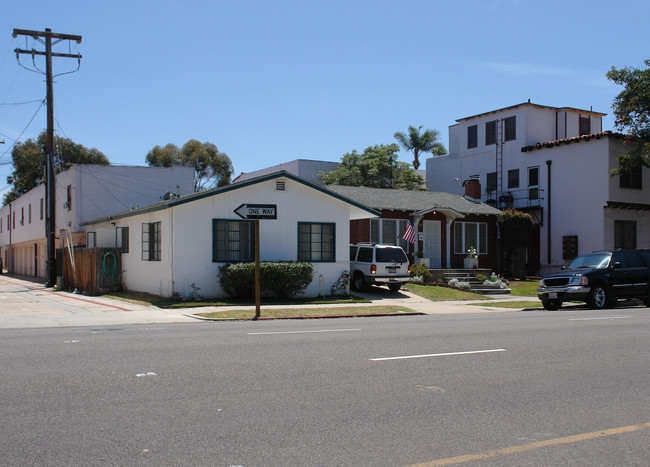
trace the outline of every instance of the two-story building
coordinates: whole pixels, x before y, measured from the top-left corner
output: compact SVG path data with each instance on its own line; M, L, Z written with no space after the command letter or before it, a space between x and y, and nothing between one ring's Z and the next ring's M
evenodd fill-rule
M190 167L137 167L90 165L74 165L68 170L56 175L55 221L56 247L61 248L69 242L75 246L86 245L86 233L82 223L88 220L126 210L134 209L159 202L164 198L178 197L194 192L194 169ZM11 273L46 278L46 260L47 254L45 185L39 185L12 202L0 208L0 254L5 268ZM129 241L127 231L121 231L115 247Z
M529 273L541 273L558 268L577 255L605 248L650 247L650 186L649 169L643 168L626 175L611 177L610 170L617 167L617 156L624 152L623 134L602 130L603 113L566 107L558 108L527 102L512 106L460 119L449 128L449 155L429 158L426 162L428 190L463 193L462 183L469 179L478 178L483 189L481 200L500 209L513 208L531 213L536 225L528 250L527 264Z

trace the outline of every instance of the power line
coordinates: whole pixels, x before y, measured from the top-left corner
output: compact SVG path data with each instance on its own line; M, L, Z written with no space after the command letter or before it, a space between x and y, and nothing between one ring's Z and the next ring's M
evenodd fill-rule
M0 106L19 106L33 103L38 102L42 102L45 100L43 99L35 99L37 100L32 100L24 102L14 103L0 103Z
M0 155L0 160L10 152L21 137L29 127L45 103L46 101L44 98L36 111L30 120L22 131L19 135L14 141L7 149L5 152ZM4 164L2 163L0 162L0 164Z

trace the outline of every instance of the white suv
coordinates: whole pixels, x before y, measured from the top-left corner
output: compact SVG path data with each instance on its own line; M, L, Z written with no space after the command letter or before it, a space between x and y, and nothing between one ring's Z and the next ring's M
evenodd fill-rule
M351 284L357 290L364 290L369 284L387 285L390 291L395 292L399 290L402 284L410 279L409 272L410 266L409 261L402 248L398 246L369 243L359 243L350 246L350 262Z

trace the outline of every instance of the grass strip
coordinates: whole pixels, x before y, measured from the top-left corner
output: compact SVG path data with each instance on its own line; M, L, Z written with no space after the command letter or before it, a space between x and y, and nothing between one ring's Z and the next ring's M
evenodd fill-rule
M522 309L531 309L529 308L538 309L536 308L542 309L543 307L539 301L520 301L514 301L492 302L474 303L468 304L474 306L492 307L499 308Z
M301 318L331 317L340 316L361 316L384 315L397 315L405 313L414 313L415 311L409 308L398 306L361 306L357 307L330 307L308 308L261 308L261 319ZM255 316L255 309L233 309L228 310L200 313L196 315L204 318L217 319L252 320Z

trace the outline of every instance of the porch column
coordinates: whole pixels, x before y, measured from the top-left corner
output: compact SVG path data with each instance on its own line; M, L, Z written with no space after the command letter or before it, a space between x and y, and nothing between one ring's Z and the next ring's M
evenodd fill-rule
M413 255L414 253L414 258L415 258L419 257L417 255L420 249L419 238L419 225L422 219L422 216L414 216L414 229L416 237L416 241L414 244L414 248Z
M449 269L451 268L451 226L455 219L448 216L446 218L446 268Z

